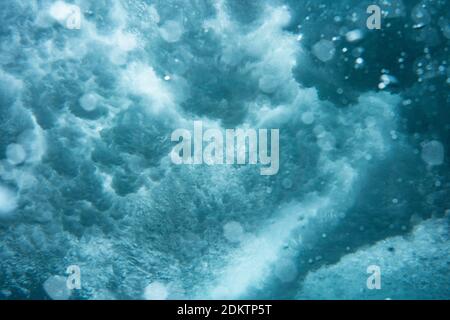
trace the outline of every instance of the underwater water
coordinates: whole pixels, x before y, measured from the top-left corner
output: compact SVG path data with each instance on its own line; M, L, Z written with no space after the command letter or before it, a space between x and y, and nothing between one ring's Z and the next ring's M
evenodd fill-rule
M446 0L210 0L76 0L72 1L0 0L0 299L450 299L450 2ZM200 119L205 127L223 130L231 128L279 129L279 168L275 174L261 175L258 164L174 164L170 155L175 145L170 136L178 128L190 129ZM367 27L369 5L381 7L381 29Z

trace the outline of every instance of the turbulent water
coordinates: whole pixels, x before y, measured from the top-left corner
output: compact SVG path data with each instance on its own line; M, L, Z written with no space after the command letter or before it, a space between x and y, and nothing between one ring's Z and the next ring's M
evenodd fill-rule
M2 0L0 6L0 299L13 299L449 299L450 271L450 153L450 2L443 0L313 0L270 0L252 1L228 0L147 0L97 1ZM173 165L171 133L178 128L191 128L196 119L214 128L279 128L280 168L276 175L263 176L256 165ZM381 30L367 28L367 7L373 3L381 8ZM80 288L67 288L67 267L76 265L80 272ZM381 288L370 287L370 266L378 266ZM80 26L66 16L74 4L80 11Z

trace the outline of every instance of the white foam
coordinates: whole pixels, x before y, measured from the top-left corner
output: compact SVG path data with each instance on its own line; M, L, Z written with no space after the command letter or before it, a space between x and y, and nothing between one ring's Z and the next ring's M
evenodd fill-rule
M154 5L150 5L148 9L148 13L149 15L151 20L155 23L159 23L160 21L160 17L158 12Z
M4 217L7 216L16 209L17 205L17 202L15 194L9 189L5 187L1 186L0 187L0 217Z
M148 98L155 103L149 107L153 109L153 111L159 111L164 107L173 106L173 97L164 80L159 78L156 74L153 68L147 65L139 63L133 63L127 68L123 74L123 86L126 90L138 95L140 95Z
M312 51L315 56L320 60L324 62L330 61L334 57L335 53L335 47L332 41L322 39L313 46Z
M94 92L90 92L85 94L79 99L80 106L85 110L88 111L92 111L96 109L101 97L95 93Z
M167 20L159 29L159 31L161 36L166 42L173 43L179 41L184 32L183 26L178 22L173 20Z
M292 282L297 277L298 271L296 264L290 259L284 258L283 258L275 264L275 271L274 271L277 278L281 281L286 283L288 282Z
M54 300L68 300L71 294L71 290L67 288L66 278L61 276L51 276L45 281L43 285L44 289L50 298Z
M55 1L57 2L53 3L49 10L49 12L50 16L57 20L57 21L62 22L68 17L71 12L71 9L72 5L68 4L63 1Z
M315 215L322 205L327 205L327 201L320 200L309 205L304 205L297 203L292 203L287 205L283 208L278 216L277 221L265 228L259 235L247 240L239 250L230 256L229 264L225 266L217 283L207 294L211 299L227 299L236 298L245 293L249 286L256 285L270 274L270 266L278 259L284 244L291 234L293 230L299 226L298 213L301 212L308 216Z
M40 162L46 151L46 146L45 133L43 129L38 125L34 116L32 114L32 118L35 128L31 130L27 130L21 134L18 140L20 144L24 149L26 153L26 160L25 158L26 163L33 163Z
M144 299L147 300L166 300L168 297L168 290L165 284L164 284L160 282L156 281L151 283L145 288L144 293Z
M301 115L301 119L304 124L308 124L308 125L313 123L314 121L314 116L313 112L311 112L307 111L309 112L305 112Z
M336 140L332 134L328 132L323 132L325 133L320 134L317 141L318 145L321 149L325 151L329 151L333 149L335 147L336 141Z
M136 36L130 33L120 31L115 34L115 40L118 47L120 49L126 52L128 52L134 50L137 46L137 40Z
M448 288L449 273L439 271L448 270L448 262L449 242L445 240L448 233L448 221L442 219L423 222L414 228L413 232L406 237L400 236L384 239L370 246L361 248L356 252L345 255L333 265L326 265L317 270L309 272L298 295L297 299L382 299L389 297L396 299L403 299L408 298L405 294L414 299L418 297L426 298L428 294L433 297L438 291L441 296L447 291L441 289ZM368 290L366 285L369 275L366 270L369 265L376 265L380 267L381 275L381 290ZM417 267L423 265L428 267L424 267ZM435 280L440 278L440 282Z
M13 165L17 165L23 163L26 158L26 153L22 145L14 143L9 145L8 144L6 151L7 161Z
M81 15L80 8L76 5L67 3L63 1L55 1L57 2L53 3L49 9L49 14L50 16L61 24L67 27L71 25L69 20L71 20L69 18L73 17L74 13L75 13L79 14L81 19Z
M441 142L434 140L424 144L422 147L421 157L428 165L432 166L436 166L441 165L444 161L444 147Z
M225 238L231 242L239 242L243 240L244 232L244 230L240 223L235 221L231 221L231 222L226 223L223 228L223 230Z
M355 29L355 30L350 31L346 33L346 40L350 42L355 42L361 40L364 36L363 32L359 29Z
M259 87L262 92L270 94L276 91L276 90L281 84L281 83L280 79L275 76L269 75L265 75L260 78L259 83Z

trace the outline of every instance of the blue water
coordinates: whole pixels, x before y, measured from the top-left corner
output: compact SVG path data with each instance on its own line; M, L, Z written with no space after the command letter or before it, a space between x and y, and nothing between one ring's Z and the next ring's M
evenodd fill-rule
M450 271L450 154L450 2L445 0L341 0L272 0L250 1L228 0L94 1L2 0L0 10L0 299L449 299ZM171 162L171 133L178 128L191 128L196 119L213 128L279 128L280 166L277 175L263 176L255 165L176 165ZM382 9L381 29L368 30L366 8L373 3ZM80 267L80 288L66 288L67 267ZM381 287L370 289L368 266L378 266ZM80 8L80 25L72 15L73 4Z

